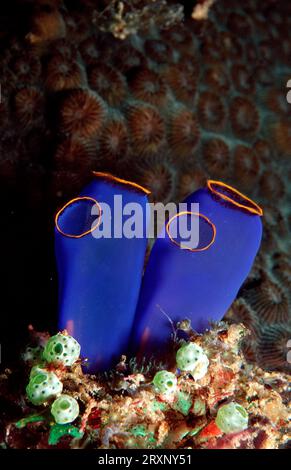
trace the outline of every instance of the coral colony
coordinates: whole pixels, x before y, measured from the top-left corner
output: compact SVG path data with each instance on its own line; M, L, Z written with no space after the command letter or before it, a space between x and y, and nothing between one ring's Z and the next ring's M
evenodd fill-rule
M0 376L0 395L7 411L1 417L1 447L35 449L58 448L87 449L276 449L290 446L290 362L287 348L291 337L290 301L291 267L289 258L290 190L287 183L290 176L291 123L286 84L291 75L291 9L287 2L258 1L218 0L192 2L190 15L180 4L167 0L110 2L77 1L70 7L63 1L40 0L33 10L29 29L22 38L7 38L7 46L0 59L5 85L1 102L0 176L12 190L25 187L25 199L33 221L43 206L50 206L46 218L55 222L54 242L58 280L58 330L52 336L29 327L30 343L22 353L20 366L4 369ZM148 242L148 202L183 203L184 210L163 220L155 241ZM116 219L121 212L122 225L142 227L138 237L103 235L116 229ZM186 242L178 228L196 223L197 240ZM128 207L138 207L134 224L128 224ZM116 212L116 196L122 201Z

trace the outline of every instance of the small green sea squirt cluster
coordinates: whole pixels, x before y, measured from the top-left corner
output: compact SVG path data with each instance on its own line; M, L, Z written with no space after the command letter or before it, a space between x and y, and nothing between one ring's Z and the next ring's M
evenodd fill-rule
M189 373L196 382L201 379L206 375L209 364L209 360L203 349L193 342L188 342L181 346L176 353L176 363L177 367L180 371ZM230 434L245 431L248 427L248 414L244 407L235 402L231 402L220 407L217 413L215 421L216 426L225 434ZM166 370L161 370L154 375L153 383L155 391L166 398L170 399L175 396L176 407L181 413L187 416L189 412L192 402L188 403L179 391L177 379L175 374ZM181 407L184 403L188 406Z
M175 393L177 389L177 380L176 375L172 373L165 370L163 370L156 373L153 380L153 384L155 388L156 391L162 395L171 395Z
M228 434L233 433L240 432L248 428L248 414L244 407L234 402L232 402L222 406L219 408L215 422L221 431Z
M51 407L51 412L57 424L67 424L72 422L79 416L79 406L77 400L69 395L61 394L63 390L63 384L55 372L47 369L48 365L53 363L68 367L73 365L78 359L80 354L80 344L72 337L65 334L58 333L50 338L45 346L42 356L42 362L33 366L30 372L30 379L26 389L27 396L30 402L37 406L46 404L54 400Z
M79 406L77 400L69 395L63 394L54 401L51 408L51 412L57 424L67 424L72 422L78 417L79 413Z
M78 360L80 353L80 346L78 342L71 336L59 333L56 335L51 337L48 341L44 349L43 354L44 359L48 362L54 362L61 363L66 366L70 366L74 364Z
M201 347L191 342L184 345L177 351L176 358L177 367L182 371L188 372L192 375L195 380L199 380L205 376L207 372L209 361L207 356Z
M190 342L180 347L176 355L176 365L181 371L190 373L195 380L199 380L204 377L208 369L209 361L207 356L201 347L191 342ZM175 374L166 370L163 370L156 373L153 380L153 384L156 391L158 393L165 396L172 396L178 391L177 378Z
M55 373L46 371L45 369L42 370L32 376L26 388L26 392L29 399L34 405L40 405L48 401L62 392L63 385L56 375Z

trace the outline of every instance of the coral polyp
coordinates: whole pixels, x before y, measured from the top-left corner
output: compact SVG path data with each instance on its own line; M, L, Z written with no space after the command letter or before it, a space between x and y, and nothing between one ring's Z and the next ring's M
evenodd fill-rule
M91 36L80 43L80 51L83 59L87 66L94 64L99 60L101 55L101 51L95 46L97 46L97 42L94 36Z
M164 105L166 98L166 87L164 82L162 78L158 74L151 70L146 68L138 71L133 77L130 81L130 89L135 97L136 99L148 102L154 105Z
M285 288L287 293L291 292L290 291L291 285L291 265L289 261L285 255L285 257L277 256L276 253L272 261L272 272L276 279L282 283L282 287ZM288 294L289 296L289 301L290 299L290 294Z
M148 161L146 165L144 164L139 167L137 171L141 175L138 179L139 183L150 191L150 200L157 202L161 202L165 203L173 200L175 193L175 179L176 177L174 169L172 165L169 161L164 160L163 162L160 162L156 155Z
M291 124L290 120L283 121L281 120L271 124L271 133L274 140L277 148L280 153L286 156L288 156L290 151L291 141Z
M150 39L145 41L145 50L150 59L158 63L161 63L168 62L169 58L169 56L170 58L172 53L170 47L166 44L168 43L155 39Z
M287 327L281 324L265 326L262 330L259 338L258 339L257 356L257 360L261 367L267 367L271 370L278 369L290 371L290 365L287 360L288 358L288 343L291 334L290 323Z
M166 83L168 84L177 99L185 103L194 103L197 87L197 77L191 72L181 68L179 64L171 65L166 68L163 75Z
M145 65L145 60L143 56L140 51L130 44L128 43L126 44L121 44L116 51L114 58L114 62L118 70L126 74L130 73L130 71L142 66Z
M182 171L179 177L178 194L179 200L183 200L187 196L201 187L205 186L206 182L208 178L207 172L197 165L196 164L195 168L187 167L182 169Z
M230 117L232 129L235 135L241 138L251 138L255 136L259 130L260 120L258 112L254 104L249 100L245 98L241 97L237 97L232 100L230 107Z
M36 8L34 13L32 17L31 26L31 30L26 36L26 40L33 45L40 45L44 42L58 39L63 38L66 34L66 26L62 15L56 4L50 4L52 5L47 5L47 8Z
M269 40L262 40L258 45L258 52L261 57L263 62L268 63L270 64L274 62L274 52L275 54L274 48L275 50L273 41Z
M49 61L47 65L46 74L46 79L45 83L48 90L56 92L58 91L76 88L81 87L83 79L83 74L78 62L71 59L66 59L60 54L55 54Z
M124 120L116 119L110 119L106 124L103 129L99 140L101 157L107 161L117 162L120 160L126 159L128 153L129 147L129 139L127 127Z
M110 106L114 106L118 105L125 99L126 93L126 84L121 74L117 70L110 66L103 64L102 65L98 64L89 69L88 78L90 87L100 95ZM111 85L114 83L114 86Z
M199 142L200 138L200 131L198 123L194 113L191 112L186 109L182 109L175 113L170 123L169 136L169 141L171 145L171 149L175 156L180 157L188 157L193 154Z
M253 150L249 147L245 145L239 145L234 149L233 160L234 160L233 165L234 177L236 181L241 181L241 186L245 188L251 189L258 182L258 178L260 167L259 160Z
M290 308L287 296L279 285L267 279L261 283L262 284L248 292L245 296L245 298L252 307L254 311L256 311L261 321L268 324L287 323L290 318Z
M92 142L83 139L73 138L69 138L61 141L57 146L55 157L55 164L57 168L63 170L71 168L75 168L77 164L80 170L81 171L90 168L90 165L94 159L96 152L96 150Z
M272 88L268 91L265 101L266 99L266 104L269 110L273 112L275 114L283 117L283 118L288 116L289 114L289 105L286 99L286 96L285 89L283 88L276 89ZM286 85L284 82L284 86Z
M274 157L274 151L271 144L267 140L263 139L258 139L253 146L253 148L255 152L257 157L261 163L267 165L271 163Z
M216 92L219 92L224 93L228 91L230 87L230 81L228 76L222 65L218 63L219 64L214 64L206 68L204 78L205 82L208 86L208 87Z
M164 121L162 117L156 108L152 106L142 104L140 105L135 105L129 106L126 112L128 124L133 146L140 155L149 155L157 153L165 142L165 130L166 132Z
M39 58L35 55L33 50L24 50L23 52L12 56L9 63L9 73L10 77L15 84L26 83L35 83L39 80L41 73L41 64Z
M230 159L230 152L229 147L225 141L216 137L215 139L210 139L204 144L203 149L203 158L204 164L209 174L213 177L219 177L219 175L227 177L229 173Z
M229 59L236 60L241 58L242 52L242 47L236 35L226 31L218 33L218 39L221 50L221 55L222 59Z
M58 51L57 55L60 54L63 58L65 61L74 60L77 58L77 48L73 45L71 43L68 39L63 38L55 41L56 50Z
M89 138L98 134L103 123L105 113L105 109L102 100L97 94L80 89L70 91L69 97L66 97L60 108L60 128L64 134L72 133L81 138Z
M14 100L14 108L16 117L19 122L25 129L32 128L37 125L41 122L41 112L44 106L44 96L41 90L35 87L24 87L18 91L15 95Z
M197 111L200 123L205 129L213 131L220 131L224 129L226 117L226 112L224 104L220 96L212 92L204 92L200 94L198 101L198 107Z
M166 29L166 30L162 32L161 36L166 43L171 45L175 48L181 52L189 53L189 50L191 53L191 49L194 49L193 39L190 31L186 29L182 29L178 26L175 26L170 29Z
M260 186L260 190L262 197L268 199L270 194L277 199L282 198L285 194L285 188L284 183L280 175L274 170L270 171L265 171L263 172L259 182Z
M231 74L234 85L236 89L239 93L243 93L248 94L254 93L255 89L255 81L249 69L242 64L234 64L232 67Z

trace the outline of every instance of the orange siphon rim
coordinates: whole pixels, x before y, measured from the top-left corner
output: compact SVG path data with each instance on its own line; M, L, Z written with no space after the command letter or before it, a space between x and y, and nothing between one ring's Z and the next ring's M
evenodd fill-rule
M210 191L219 197L223 199L240 208L244 209L253 214L261 216L263 215L263 209L257 204L252 200L231 186L219 181L211 180L207 180L207 186ZM216 186L228 189L236 195L240 196L247 203L245 204L240 203L216 189L212 186Z
M208 249L214 243L216 236L216 226L211 222L209 218L202 214L197 212L185 211L183 211L173 216L168 222L166 226L166 231L171 241L177 246L186 250L194 252L204 251ZM202 218L211 226L213 233L212 239L211 240L209 244L202 248L190 248L174 240L169 231L170 225L174 219L181 216L182 215L193 215L198 216Z
M99 172L93 171L94 176L98 177L102 177L111 181L130 186L141 191L147 195L151 193L151 191L150 191L144 187L136 183L120 178L116 177L113 175L109 173L103 172Z
M55 217L55 225L57 230L63 235L70 238L77 238L75 239L81 238L91 233L100 225L101 221L102 208L101 207L97 200L91 197L87 196L82 196L84 197L78 197L71 200L64 205L57 213ZM97 221L95 225L89 230L82 233L78 235L74 235L66 233L67 232L62 231L59 225L58 220L61 215L66 208L75 202L81 201L82 200L88 200L93 202L97 205L99 212L99 216Z

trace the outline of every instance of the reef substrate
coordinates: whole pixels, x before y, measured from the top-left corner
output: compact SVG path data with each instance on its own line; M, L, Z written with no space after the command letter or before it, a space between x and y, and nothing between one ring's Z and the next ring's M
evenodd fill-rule
M172 344L173 350L165 363L138 361L134 359L127 360L124 355L114 370L98 376L83 373L85 361L78 361L69 368L51 363L50 368L63 383L63 392L75 398L80 406L80 414L72 424L56 424L46 405L35 407L30 404L24 394L30 368L39 362L39 354L48 337L44 334L35 334L39 345L25 351L18 369L6 369L0 377L0 399L3 411L1 418L1 448L45 449L49 448L130 449L138 448L149 449L201 449L274 449L287 447L290 440L290 410L288 403L290 392L290 375L281 372L267 371L247 362L241 351L241 345L250 332L241 324L231 325L221 321L203 335L197 335L189 328L186 333L188 340L203 348L209 360L208 372L199 380L194 380L190 374L178 370L172 365L175 352L182 342L176 339ZM215 419L221 406L234 402L244 407L248 415L248 427L242 431L233 433L223 433L216 424ZM177 392L171 397L161 396L153 386L153 376L158 370L166 368L177 375Z

